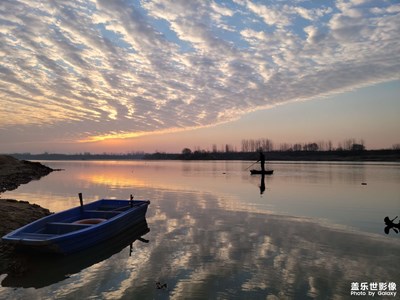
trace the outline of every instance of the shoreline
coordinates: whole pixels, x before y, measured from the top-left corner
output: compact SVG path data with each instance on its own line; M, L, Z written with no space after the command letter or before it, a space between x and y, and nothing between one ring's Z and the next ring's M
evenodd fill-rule
M42 177L47 175L54 171L54 170L38 162L33 162L24 160L20 160L14 157L7 155L0 155L0 194L6 191L10 191L15 189L22 184L26 184L33 180L38 180Z
M264 152L267 161L272 162L288 161L317 162L400 162L400 150L365 150L363 151L268 151ZM209 152L195 151L190 153L180 154L157 153L144 155L144 159L153 160L234 160L251 161L258 160L259 156L259 152Z
M44 153L42 154L18 153L11 154L14 158L40 161L50 160L55 161L59 160L74 161L111 160L206 160L233 160L252 161L257 160L259 156L258 152L212 152L203 150L191 152L190 150L184 153L169 153L163 152L135 154L90 154L92 153L76 154ZM321 151L265 151L266 161L310 161L319 162L323 161L332 162L400 162L400 149L388 149L386 150L373 150L351 151L347 150Z
M27 201L11 199L5 199L1 198L1 193L15 189L22 184L26 184L33 180L39 180L40 178L49 174L54 170L37 162L23 161L7 155L0 155L0 237L18 228L34 221L50 214L49 210L36 204L31 204ZM0 274L6 273L10 270L17 270L24 266L19 266L16 259L16 254L13 246L3 243L0 239Z

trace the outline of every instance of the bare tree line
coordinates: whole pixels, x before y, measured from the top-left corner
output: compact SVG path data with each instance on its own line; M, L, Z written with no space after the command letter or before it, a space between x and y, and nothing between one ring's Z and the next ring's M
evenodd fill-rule
M301 143L280 143L277 148L270 139L266 138L259 139L243 139L241 143L241 152L253 152L261 150L265 152L274 151L359 151L366 150L365 143L363 139L357 140L353 138L346 139L338 143L337 147L334 146L331 140L325 141L317 141Z
M273 151L274 150L274 146L272 141L271 140L266 138L261 138L263 139L243 139L242 142L242 152L253 152L261 150L265 152Z
M222 144L218 148L216 144L212 144L211 150L205 150L198 146L194 147L193 153L190 148L183 148L182 153L186 155L205 153L234 153L241 152L245 153L262 151L267 152L278 151L282 152L319 151L362 151L367 150L366 148L364 139L349 138L337 143L336 147L331 140L323 141L324 140L319 140L311 142L286 143L274 144L269 138L260 138L258 139L242 139L241 145L237 147L230 144ZM392 150L400 150L400 143L392 144Z

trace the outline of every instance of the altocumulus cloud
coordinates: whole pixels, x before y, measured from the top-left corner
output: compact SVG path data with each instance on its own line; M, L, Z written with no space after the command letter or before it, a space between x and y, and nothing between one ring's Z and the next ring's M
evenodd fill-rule
M0 131L17 132L21 137L35 131L48 132L48 136L58 134L59 139L84 140L118 137L132 137L143 134L206 126L232 120L247 112L287 102L312 98L398 78L400 74L400 4L396 1L343 0L331 1L251 1L244 0L218 1L157 0L153 1L107 0L41 1L29 0L1 0L0 5Z

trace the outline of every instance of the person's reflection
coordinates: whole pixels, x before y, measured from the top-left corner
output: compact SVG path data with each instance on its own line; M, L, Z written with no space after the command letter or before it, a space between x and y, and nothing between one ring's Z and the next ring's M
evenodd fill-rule
M384 230L386 234L389 234L390 229L392 229L397 233L399 233L400 227L400 222L396 224L393 221L397 219L398 216L397 215L394 219L390 220L388 216L384 218L384 223L385 221L386 226Z
M265 174L263 173L261 177L261 182L259 187L260 189L260 195L262 195L264 193L265 189Z

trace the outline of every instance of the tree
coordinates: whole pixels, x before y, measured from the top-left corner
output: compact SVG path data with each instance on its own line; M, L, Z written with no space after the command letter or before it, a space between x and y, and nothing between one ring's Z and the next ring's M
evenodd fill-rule
M299 143L297 143L293 145L293 151L301 151L302 149L302 145Z
M361 144L356 144L356 143L352 145L351 151L363 151L365 150L365 146Z
M291 151L292 149L291 145L287 143L281 143L280 146L280 151Z
M249 152L249 140L245 139L242 139L242 152Z
M261 140L261 146L263 150L263 151L268 152L273 150L273 145L272 141L266 138L265 138Z
M182 155L187 156L192 154L192 153L191 149L187 148L184 148L182 151Z
M319 147L318 149L318 144L316 143L307 143L309 144L305 144L303 147L303 150L306 151L318 151Z
M343 143L343 149L346 150L350 150L352 149L352 145L356 143L355 139L353 138L349 138L351 139L346 139Z
M328 141L326 147L327 145L327 150L330 151L332 151L333 147L332 145L332 141L330 140Z
M225 151L226 153L233 152L233 146L228 144L226 144L225 147Z

